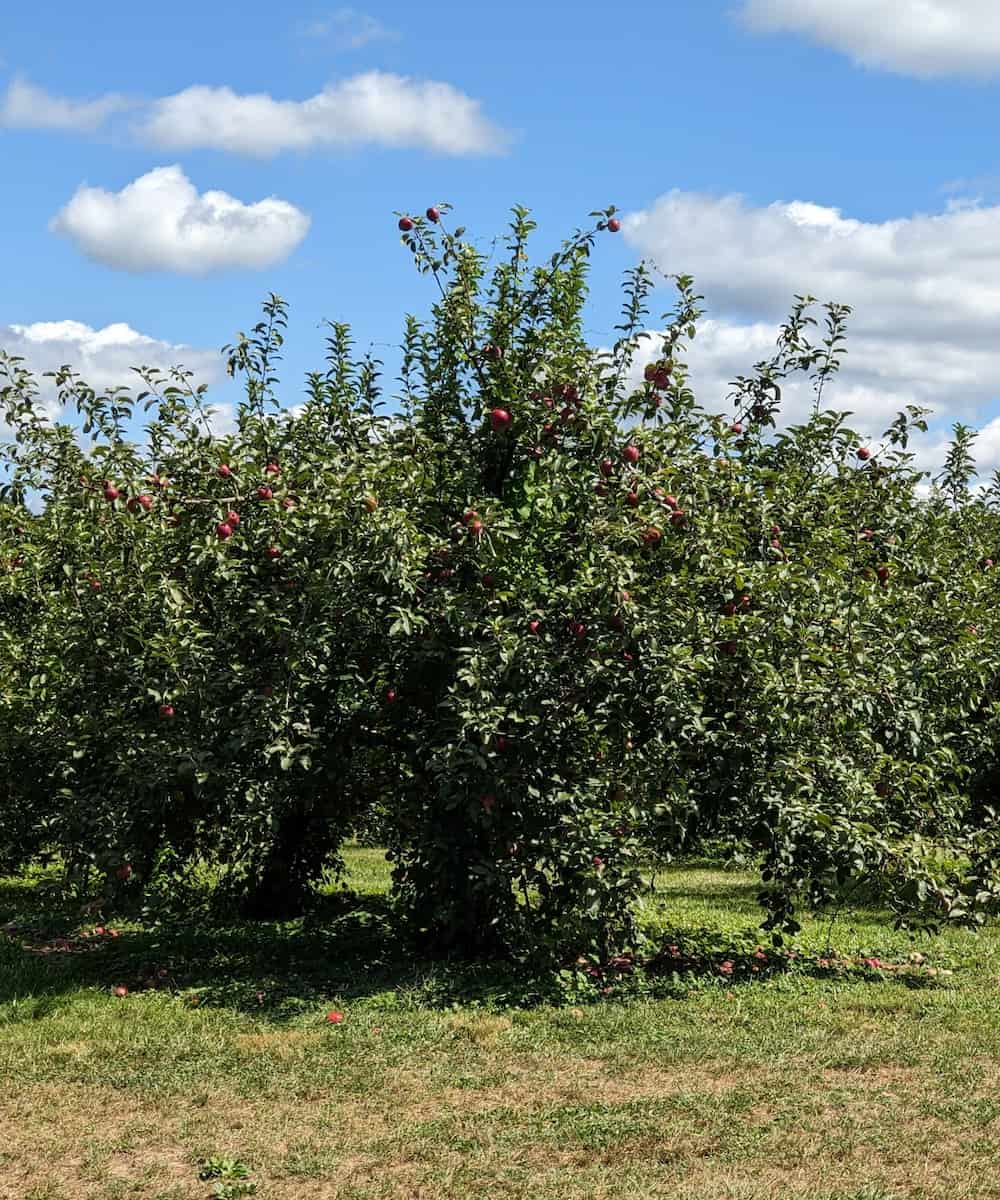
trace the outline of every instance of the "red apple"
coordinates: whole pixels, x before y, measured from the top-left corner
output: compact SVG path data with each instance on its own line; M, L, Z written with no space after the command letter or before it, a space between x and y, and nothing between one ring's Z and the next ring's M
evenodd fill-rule
M429 220L434 223L438 222L441 214L438 208L433 205L426 210L426 215Z
M224 463L217 468L217 473L220 478L228 478L233 474L231 467Z
M620 221L617 218L613 217L607 221L607 228L609 232L615 233L619 231L621 227Z
M397 698L397 692L391 688L386 690L385 695L385 699L386 703L391 704L395 702Z
M743 430L742 424L738 422L734 422L730 427L730 430L732 433L737 435L742 434Z
M131 877L133 870L131 864L125 863L118 867L116 874L119 879L125 881Z
M610 477L613 474L615 466L614 462L609 458L604 458L599 465L599 469L602 475L606 478Z
M298 502L295 497L287 496L282 500L282 506L286 511L290 511L296 508Z
M161 719L169 720L175 716L175 710L173 706L169 704L162 704L159 708L159 715Z
M460 519L461 523L467 527L471 521L478 517L478 511L470 508L465 511Z
M655 387L661 390L666 390L671 385L671 379L669 371L661 368L654 374L654 383Z
M106 484L103 491L103 495L108 502L113 502L119 498L120 494L119 490L112 485Z
M662 533L658 528L652 527L648 527L643 534L643 541L648 546L655 546L659 544L662 538Z
M871 454L870 450L865 447L860 447L857 451L857 456L859 460L866 461L870 458Z
M677 508L670 514L670 520L672 525L679 528L684 527L687 523L687 517L683 509Z
M540 627L541 622L538 619L529 621L528 626L529 631L533 634L538 634Z
M640 448L634 444L630 444L625 446L622 452L622 457L623 461L631 465L635 465L640 459Z
M569 631L573 637L578 640L582 640L586 637L587 629L586 625L578 621L574 621L569 624Z
M228 511L225 518L225 523L229 525L234 530L240 523L240 515L235 511Z
M880 565L876 570L876 576L881 583L886 583L890 575L889 567L885 565Z
M216 531L217 537L221 540L225 540L231 537L233 533L233 528L228 522L221 522L216 527Z
M267 501L273 499L273 492L271 488L266 486L262 486L257 489L257 496L262 500Z
M402 232L410 232L414 227L414 222L410 217L406 216L399 218L398 227Z
M512 422L511 414L505 409L497 407L493 409L490 414L490 419L492 428L495 433L501 433L506 431L510 426Z
M481 519L476 518L468 522L467 528L469 535L472 539L477 539L481 537L484 531L484 524Z
M644 379L648 382L652 382L657 374L658 368L655 363L649 363L644 370Z
M272 545L267 547L264 552L266 557L271 560L275 560L281 557L282 552L280 548Z
M272 476L276 476L280 474L280 468L278 464L274 462L269 462L265 468L265 473Z
M637 507L639 503L639 496L635 491L631 491L626 494L626 502L632 507Z

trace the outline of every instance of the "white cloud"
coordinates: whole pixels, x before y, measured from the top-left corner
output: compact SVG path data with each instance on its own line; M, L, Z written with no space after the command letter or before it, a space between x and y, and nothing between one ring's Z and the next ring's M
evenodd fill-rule
M811 311L820 323L807 332L815 345L823 336L823 301L851 304L842 370L827 386L822 403L854 414L848 423L868 437L880 433L907 403L932 409L938 422L961 420L975 426L1000 396L1000 207L958 206L943 214L916 216L878 223L849 219L836 209L802 201L751 208L738 196L713 197L675 191L623 219L623 232L630 243L667 273L691 274L707 314L687 354L695 395L710 410L728 410L729 383L738 375L752 376L754 363L774 356L779 326L788 316L796 294L812 294L818 301ZM809 413L815 393L804 377L783 387L784 420L799 421ZM980 443L984 470L1000 463L1000 437Z
M136 107L138 103L114 92L90 101L74 100L53 96L19 76L9 84L0 104L0 126L11 128L62 130L84 132L95 132L115 113Z
M327 86L318 94L302 101L278 100L265 93L239 95L227 87L194 86L155 102L146 121L139 128L140 136L157 146L173 149L213 149L267 158L283 151L374 144L395 148L416 147L453 155L500 152L506 145L508 136L482 116L479 103L447 83L414 80L394 74L370 71Z
M1000 72L1000 9L995 0L745 0L736 14L749 28L761 32L784 32L800 34L850 56L858 64L925 78L953 75L987 78Z
M284 260L304 240L311 218L291 204L274 197L246 205L223 191L207 191L200 195L178 165L155 168L116 193L83 184L68 203L50 222L49 229L69 237L87 257L116 269L128 271L168 271L194 275L229 269L260 269Z
M330 40L338 48L357 50L376 40L398 40L399 34L385 26L374 17L349 7L338 9L326 17L303 24L298 29L299 35L310 40Z
M116 323L97 329L73 320L0 326L0 349L24 359L23 366L32 372L38 385L40 407L52 417L60 411L53 379L43 379L43 373L67 365L88 385L99 391L118 386L129 387L133 396L146 387L131 367L153 367L165 374L174 366L181 366L195 373L189 384L196 388L200 383L221 384L225 380L224 363L219 351L166 342L140 333L125 323Z

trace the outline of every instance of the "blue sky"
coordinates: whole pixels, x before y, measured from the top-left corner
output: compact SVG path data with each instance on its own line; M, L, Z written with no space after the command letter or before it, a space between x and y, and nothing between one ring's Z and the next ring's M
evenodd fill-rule
M723 410L728 381L771 353L777 328L798 291L854 305L847 363L829 402L855 411L854 426L876 435L904 402L933 406L939 431L958 418L984 427L979 454L984 469L1000 464L1000 408L994 381L1000 364L1000 211L994 146L1000 83L1000 6L979 0L663 0L626 6L512 2L501 6L371 4L356 8L291 1L284 8L252 0L148 7L107 0L96 7L54 1L8 11L0 39L0 147L5 168L0 285L0 343L42 370L68 360L94 383L129 382L127 365L183 362L214 382L213 397L232 403L218 348L257 320L260 301L273 290L291 303L282 396L296 404L306 370L322 368L324 319L347 320L394 374L404 312L427 313L435 292L401 247L393 213L447 200L470 235L486 247L519 202L534 211L536 256L544 257L594 209L614 203L623 212L623 232L600 240L592 271L591 337L606 345L618 313L622 272L648 254L667 272L689 272L706 298L707 324L689 354L694 387L707 407ZM790 418L805 411L806 389L790 398ZM674 294L663 287L652 312L670 308ZM940 458L940 431L922 454Z

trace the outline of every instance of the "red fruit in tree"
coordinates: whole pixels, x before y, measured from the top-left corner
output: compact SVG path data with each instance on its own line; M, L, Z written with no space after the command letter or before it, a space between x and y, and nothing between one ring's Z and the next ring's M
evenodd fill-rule
M884 583L888 580L890 573L888 566L882 565L876 568L876 576L880 582Z
M273 497L273 492L271 488L266 486L262 486L257 489L257 496L262 500L271 500Z
M278 464L274 462L269 462L265 468L265 473L272 476L276 476L280 474L280 468Z
M583 640L586 635L587 629L586 625L578 621L570 622L569 629L572 636L579 640Z
M104 486L103 494L106 500L110 502L113 502L119 498L120 494L119 490L112 485L108 484Z
M501 408L494 408L490 414L490 419L492 428L495 433L501 433L506 431L510 426L512 422L511 414L505 409Z
M633 444L626 445L622 452L622 457L623 461L631 465L635 465L640 459L640 451L639 447Z
M402 232L410 232L414 227L414 222L410 217L406 216L399 218L398 227Z
M234 530L240 523L240 515L234 511L230 511L226 514L225 523L228 524Z
M472 509L467 509L460 519L462 524L468 526L470 522L478 516L477 510Z
M540 627L541 622L538 620L531 620L528 624L529 631L533 634L538 634Z
M782 531L780 526L776 524L773 524L770 529L771 537L779 537Z
M655 387L661 390L665 390L670 387L671 380L670 373L665 369L659 369L654 376L654 383Z
M282 553L280 548L272 545L265 549L265 555L269 560L274 560L280 557Z
M397 700L397 694L394 689L391 688L386 690L385 695L385 702L391 704Z
M662 538L662 533L658 528L650 527L643 532L643 541L648 546L655 546L659 544Z
M431 206L426 211L426 215L429 220L434 223L438 222L441 214L438 208Z
M626 494L626 502L632 507L637 507L639 503L639 497L637 493L633 491L631 491Z
M671 524L676 527L684 527L687 523L687 517L683 509L677 508L671 513L670 518Z
M344 1013L335 1010L327 1013L325 1018L328 1024L339 1024L343 1022L344 1018Z
M649 363L644 370L644 379L648 382L652 382L654 379L658 371L658 367L653 363Z
M221 540L225 540L231 537L233 533L233 528L226 522L221 522L216 527L216 531L217 537Z
M615 233L619 231L621 227L620 221L617 218L613 217L607 221L607 228L609 232Z
M871 453L869 449L865 447L860 447L857 451L857 456L859 460L866 461L871 457Z
M116 873L119 879L125 881L129 879L133 872L133 867L127 863L119 866Z
M605 478L609 477L613 474L615 465L612 459L606 458L601 461L599 466L600 472Z
M498 361L502 356L503 352L501 347L497 345L491 344L485 348L484 353L486 357L494 361Z
M172 719L175 715L175 710L173 706L169 704L162 704L159 708L159 715L161 719Z
M738 435L743 432L743 427L741 423L735 421L730 427L730 431L734 434Z
M224 463L218 467L217 472L218 476L222 478L228 478L233 474L231 467Z
M484 524L481 519L476 518L468 522L467 528L470 537L474 539L480 538L484 531Z
M666 506L676 511L679 511L679 503L676 498L672 494L667 494L662 497L662 503Z

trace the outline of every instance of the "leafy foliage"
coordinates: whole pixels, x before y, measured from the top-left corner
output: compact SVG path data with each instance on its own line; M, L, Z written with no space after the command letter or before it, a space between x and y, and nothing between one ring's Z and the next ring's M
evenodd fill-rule
M427 322L406 318L398 412L382 412L378 360L355 357L349 326L331 324L326 371L308 375L306 403L293 413L275 395L287 305L270 295L262 321L223 352L247 386L233 435L218 436L188 372L139 369L143 391L95 394L67 366L54 374L61 400L79 413L93 444L82 448L71 425L42 418L35 382L18 359L0 355L0 412L9 427L1 508L0 867L58 854L78 889L147 897L203 860L225 864L229 888L252 914L292 915L350 834L375 827L390 846L395 898L415 934L450 952L607 960L636 942L635 914L649 861L716 840L761 864L761 901L775 938L796 930L797 905L828 903L854 885L877 889L902 922L980 921L996 907L998 854L993 805L998 690L993 563L998 554L997 487L972 492L974 434L960 425L936 486L922 489L908 441L926 428L924 411L909 407L871 447L821 402L843 356L848 306L828 303L821 344L810 341L812 296L798 296L773 358L733 382L733 417L703 409L688 387L684 355L702 313L690 277L673 276L678 301L655 335L645 329L655 270L644 262L626 274L619 336L606 352L588 346L583 330L589 255L613 208L536 269L528 266L529 212L516 207L502 257L494 264L440 220L409 219L402 241L440 292ZM813 381L816 404L804 424L780 427L783 380L800 371ZM151 418L141 442L127 436L138 409Z

